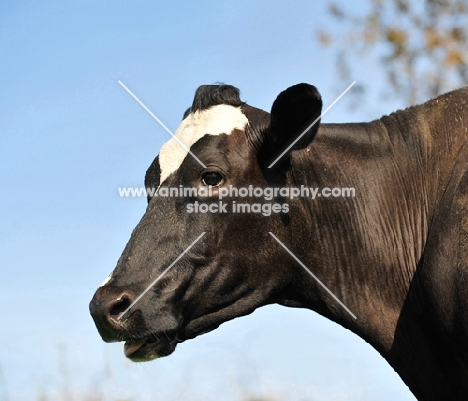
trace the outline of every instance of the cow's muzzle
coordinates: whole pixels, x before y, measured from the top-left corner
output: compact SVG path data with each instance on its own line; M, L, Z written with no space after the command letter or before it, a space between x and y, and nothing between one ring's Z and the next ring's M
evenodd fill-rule
M102 339L107 342L125 341L124 352L129 359L136 362L147 361L171 354L181 340L178 336L178 321L172 316L160 316L159 327L149 328L142 315L142 311L138 307L129 309L136 298L127 290L111 286L103 286L98 289L90 303L90 312Z
M90 312L93 318L97 328L102 338L106 342L122 341L120 333L125 329L126 321L125 316L121 316L124 311L126 311L133 301L133 297L129 293L121 291L111 287L99 287L90 303Z

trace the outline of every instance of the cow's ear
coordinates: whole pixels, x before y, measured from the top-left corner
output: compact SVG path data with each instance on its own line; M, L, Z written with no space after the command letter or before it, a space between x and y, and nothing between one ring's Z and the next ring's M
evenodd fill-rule
M308 146L315 136L318 130L322 108L322 102L320 93L315 86L303 83L293 86L280 93L272 105L270 125L264 132L262 144L259 150L259 160L264 167L269 167L283 152L287 152L276 162L281 165L286 162L291 151L304 148Z

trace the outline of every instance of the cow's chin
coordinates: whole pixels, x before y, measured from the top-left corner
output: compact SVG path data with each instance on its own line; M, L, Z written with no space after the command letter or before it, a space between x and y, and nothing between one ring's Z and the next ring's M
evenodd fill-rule
M175 349L177 344L177 340L161 339L156 341L143 339L138 341L126 342L124 346L124 353L127 358L134 362L144 362L153 360L162 357L170 355Z
M215 324L209 319L197 319L194 324L189 324L189 328L185 327L181 327L177 330L170 330L153 334L137 339L127 339L124 345L124 353L127 358L134 362L144 362L149 361L172 354L175 349L177 344L196 337L211 331L218 327L220 323Z
M178 328L137 340L127 341L124 346L124 352L127 358L135 362L141 362L150 361L162 357L170 355L175 349L177 344L215 330L223 323L237 317L251 313L256 308L254 307L245 310L230 306L199 317Z

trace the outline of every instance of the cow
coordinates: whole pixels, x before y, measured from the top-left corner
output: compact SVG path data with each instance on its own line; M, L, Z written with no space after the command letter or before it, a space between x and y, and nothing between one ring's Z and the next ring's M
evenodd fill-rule
M149 189L147 210L134 230L113 272L95 293L89 309L103 341L125 341L124 354L133 361L146 361L171 354L179 343L216 329L223 323L268 304L308 308L354 332L376 349L391 365L419 400L468 400L468 146L468 88L460 89L367 123L321 124L322 98L315 86L302 83L280 92L269 113L243 102L237 88L226 84L200 86L175 135L161 149L145 174L145 186ZM354 196L288 196L287 188L355 188ZM228 191L234 188L275 189L269 213L261 213L269 201ZM163 191L188 189L195 190L179 196L162 196ZM253 206L251 211L234 212L236 202ZM262 208L252 211L257 202Z

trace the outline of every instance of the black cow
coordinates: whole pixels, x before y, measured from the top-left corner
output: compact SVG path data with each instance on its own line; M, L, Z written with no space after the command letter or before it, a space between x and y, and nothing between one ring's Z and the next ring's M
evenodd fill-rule
M268 113L243 103L236 88L226 85L201 86L176 135L192 153L172 139L164 145L145 175L146 188L159 188L159 192L150 196L147 210L131 237L113 273L97 291L89 307L103 341L125 341L125 355L135 361L144 361L171 354L178 343L212 330L230 319L251 313L260 306L273 303L311 309L353 331L380 352L420 400L468 400L468 158L468 91L467 87L369 123L316 125L322 108L321 96L315 87L301 83L281 92ZM271 202L270 213L264 213L268 200L232 193L220 204L219 195L229 188L249 188L355 188L355 197L291 197L278 190ZM160 196L171 188L194 188L201 191L183 196ZM251 213L234 212L233 205L240 203L252 205ZM273 166L269 167L305 129L305 133ZM202 205L215 213L201 213Z

